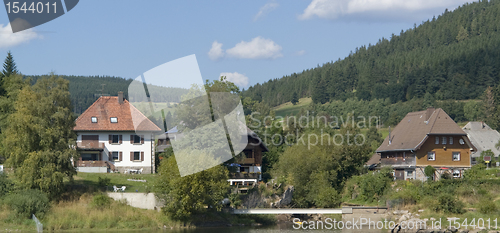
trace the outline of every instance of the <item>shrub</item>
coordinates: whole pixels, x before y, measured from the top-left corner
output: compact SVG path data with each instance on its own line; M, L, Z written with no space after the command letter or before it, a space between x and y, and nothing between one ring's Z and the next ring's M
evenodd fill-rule
M480 179L487 175L486 167L482 162L471 167L471 169L469 169L465 170L464 177L466 179L472 180L473 179Z
M415 204L419 201L421 196L421 192L420 183L417 181L404 181L404 182L402 186L398 185L395 192L392 193L391 198L394 199L401 199L404 205L411 204Z
M460 214L464 212L464 203L457 199L452 195L448 193L444 193L440 195L439 195L438 199L437 204L434 208L435 211L441 211L445 213L447 213Z
M486 198L482 198L479 202L478 205L478 209L480 213L485 214L491 214L495 213L498 209L496 203L491 201Z
M426 168L425 166L424 173L428 180L432 180L434 176L436 169L433 167L429 165Z
M13 182L9 179L7 177L3 172L0 172L0 198L1 198L5 195L6 195L13 190Z
M448 180L452 178L451 174L447 172L445 172L441 175L441 179Z
M106 178L106 177L104 178L98 177L98 186L101 187L109 186L110 182L110 178Z
M49 200L46 194L38 190L28 189L30 190L24 190L9 194L5 197L4 202L13 212L14 216L20 218L31 218L33 214L34 214L40 218L49 210Z
M100 209L109 208L111 204L111 198L106 195L101 193L102 194L98 194L93 197L91 202L90 205L92 207Z

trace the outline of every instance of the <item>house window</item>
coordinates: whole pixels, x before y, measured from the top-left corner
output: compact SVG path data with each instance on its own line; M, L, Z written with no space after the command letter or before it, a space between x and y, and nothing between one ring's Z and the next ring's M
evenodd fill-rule
M449 137L449 144L452 145L453 143L453 137Z
M446 137L442 137L442 144L445 145L447 144L447 138Z
M460 170L454 170L453 173L453 177L456 178L460 178L461 176Z
M82 153L81 156L82 161L98 161L99 159L99 154L95 153Z
M119 152L111 152L111 156L113 161L118 161L119 159Z
M436 136L435 139L435 144L439 144L439 140L440 141L438 136Z
M133 160L136 161L137 161L141 160L141 156L140 152L134 152L133 156Z
M118 144L119 142L119 135L112 135L112 143L114 144Z
M91 122L93 123L97 123L97 117L91 117Z
M452 156L453 161L460 161L460 152L454 152L453 151Z
M253 158L253 153L251 152L254 152L250 150L246 150L245 152L244 150L245 157L248 158Z
M408 172L407 170L407 178L412 179L413 179L413 171L409 170Z
M111 117L110 120L111 123L117 123L117 117Z
M134 135L133 139L133 143L136 144L140 144L141 142L141 136L137 135Z
M435 152L428 152L427 159L430 161L434 161L435 159Z

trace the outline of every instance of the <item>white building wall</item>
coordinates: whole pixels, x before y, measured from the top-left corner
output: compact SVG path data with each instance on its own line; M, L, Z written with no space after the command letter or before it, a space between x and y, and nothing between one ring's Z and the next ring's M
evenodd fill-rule
M127 169L139 169L143 168L143 173L151 173L154 160L154 136L150 133L140 133L136 134L135 132L121 132L118 131L114 132L77 132L77 142L82 142L82 135L99 135L99 143L104 143L104 149L103 153L102 160L109 161L110 152L116 151L118 152L122 152L122 161L110 161L120 172L124 172ZM144 161L130 161L130 152L144 152ZM134 144L130 142L130 135L144 135L144 144ZM109 135L122 135L122 144L109 144Z

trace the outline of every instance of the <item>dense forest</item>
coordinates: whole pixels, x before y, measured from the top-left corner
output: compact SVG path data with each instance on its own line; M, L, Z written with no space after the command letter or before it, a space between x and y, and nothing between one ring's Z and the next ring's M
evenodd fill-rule
M132 80L133 79L126 79L118 77L100 76L70 76L62 75L61 77L69 81L69 90L71 94L71 103L73 107L73 112L78 115L82 113L94 102L102 95L118 96L117 95L119 91L123 91L125 96L128 100L128 87ZM187 89L175 88L161 88L157 87L155 88L149 88L150 94L153 97L151 101L158 102L160 101L165 102L180 102L179 98L182 94L187 93ZM30 78L33 85L37 80L43 77L50 77L50 75L43 75L41 76L24 76Z
M500 0L482 0L478 2L465 4L451 12L447 10L441 15L405 31L397 35L393 34L390 39L383 38L375 45L362 46L343 59L326 63L315 68L296 73L253 86L243 92L243 96L275 106L292 100L294 93L301 97L312 97L315 103L324 103L334 100L344 100L355 97L361 100L388 99L393 103L410 100L414 98L423 98L426 93L431 94L435 100L453 100L477 99L487 87L496 85L499 80L500 54Z

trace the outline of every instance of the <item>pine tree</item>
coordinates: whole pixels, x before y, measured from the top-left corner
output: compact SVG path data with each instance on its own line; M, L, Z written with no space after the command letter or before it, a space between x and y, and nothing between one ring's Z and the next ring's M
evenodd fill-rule
M295 105L299 102L297 93L295 91L292 96L291 102L294 106Z
M3 69L2 73L3 77L7 77L13 74L15 74L19 73L11 52L9 51L3 65Z

